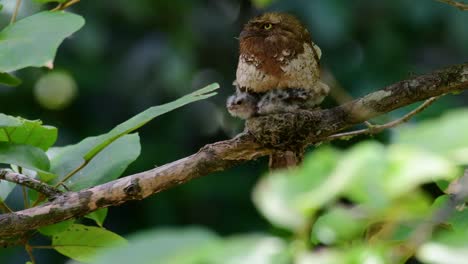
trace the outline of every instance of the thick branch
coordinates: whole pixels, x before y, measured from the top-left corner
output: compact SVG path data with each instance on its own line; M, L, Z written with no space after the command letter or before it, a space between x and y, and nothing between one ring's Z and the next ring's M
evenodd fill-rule
M335 108L310 112L290 113L261 117L250 120L246 123L249 132L245 132L233 139L219 142L205 146L200 151L193 155L151 170L121 178L114 181L77 192L71 192L60 195L52 201L36 207L17 212L0 215L0 244L20 236L31 230L68 219L82 216L100 208L117 205L130 200L138 200L201 176L217 171L221 171L245 161L271 154L271 147L289 148L287 144L298 142L309 144L315 143L346 128L401 107L436 96L468 89L468 64L453 66L436 72L400 82L356 100Z

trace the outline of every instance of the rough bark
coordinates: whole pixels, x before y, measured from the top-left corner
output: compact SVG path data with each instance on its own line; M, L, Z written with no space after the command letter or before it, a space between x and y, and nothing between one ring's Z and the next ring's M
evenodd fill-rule
M361 98L331 109L320 110L312 112L304 111L297 113L291 113L260 117L247 121L246 125L247 131L230 140L222 141L205 146L197 153L157 168L122 178L77 192L68 192L55 197L53 201L28 209L12 213L0 215L0 244L7 244L17 240L32 230L68 219L82 216L100 208L118 205L130 200L138 200L201 176L217 171L221 171L245 161L252 160L279 150L295 150L299 146L320 142L328 136L351 126L401 107L436 96L468 89L468 63L451 67L394 84Z

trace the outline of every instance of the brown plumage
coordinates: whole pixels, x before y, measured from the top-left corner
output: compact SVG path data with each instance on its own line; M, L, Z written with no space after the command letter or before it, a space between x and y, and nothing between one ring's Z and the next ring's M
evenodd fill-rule
M265 92L277 88L281 89L294 88L299 88L312 89L319 78L320 71L319 64L320 50L313 43L307 29L294 16L283 13L267 13L250 20L244 27L239 37L240 45L240 50L239 62L236 75L238 85L241 90L256 92Z
M321 56L321 50L312 42L310 34L297 18L291 15L283 13L266 13L250 20L244 27L239 36L239 47L240 52L235 84L237 89L236 94L228 99L227 106L229 112L234 116L246 119L256 115L262 115L283 112L292 112L298 109L311 109L320 104L329 91L329 87L320 81L320 73L319 60Z

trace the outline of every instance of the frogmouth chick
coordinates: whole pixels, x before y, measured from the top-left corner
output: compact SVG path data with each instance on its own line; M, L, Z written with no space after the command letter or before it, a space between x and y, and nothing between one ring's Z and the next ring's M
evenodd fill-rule
M312 109L321 103L329 91L329 87L320 81L320 75L319 60L321 56L321 50L312 42L310 34L297 18L291 15L283 13L266 13L250 20L244 27L239 36L240 46L240 53L235 82L236 92L227 100L227 108L231 115L244 119L254 116L285 112L293 112L298 109Z

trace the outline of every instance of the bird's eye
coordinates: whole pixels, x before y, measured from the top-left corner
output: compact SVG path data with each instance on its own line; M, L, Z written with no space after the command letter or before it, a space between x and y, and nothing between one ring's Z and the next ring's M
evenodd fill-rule
M263 27L265 30L269 30L274 26L270 23L266 23L268 24L264 24Z

